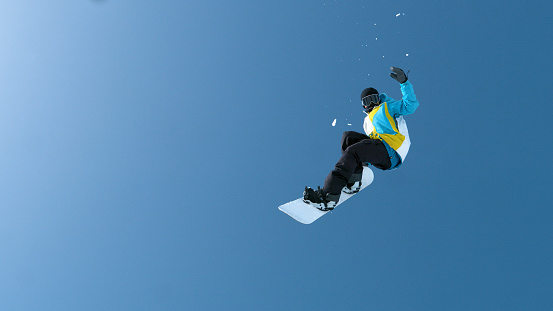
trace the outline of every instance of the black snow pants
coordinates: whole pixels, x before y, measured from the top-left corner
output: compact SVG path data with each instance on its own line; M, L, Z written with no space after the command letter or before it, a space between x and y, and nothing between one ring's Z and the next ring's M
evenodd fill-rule
M343 187L347 185L349 179L353 173L361 173L363 168L363 163L367 162L380 169L385 170L391 168L391 159L382 141L370 138L364 134L352 131L348 131L343 134L341 145L342 155L336 164L334 170L332 170L325 180L323 192L333 194L340 194Z

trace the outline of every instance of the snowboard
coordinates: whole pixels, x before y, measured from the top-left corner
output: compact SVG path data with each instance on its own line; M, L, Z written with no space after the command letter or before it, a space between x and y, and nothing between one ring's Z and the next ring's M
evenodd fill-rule
M330 211L322 211L308 204L303 202L303 196L296 200L289 202L278 207L278 209L285 213L299 222L305 224L310 224ZM363 169L362 182L360 191L362 190L372 183L374 175L371 169L365 166ZM335 208L340 205L351 197L356 194L349 194L342 192L338 203Z

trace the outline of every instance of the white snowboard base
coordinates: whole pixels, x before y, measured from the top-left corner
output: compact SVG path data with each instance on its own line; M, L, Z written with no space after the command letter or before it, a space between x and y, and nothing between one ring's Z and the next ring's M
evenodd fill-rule
M278 207L281 211L287 214L299 222L305 224L310 224L328 212L322 211L310 205L303 202L303 197L298 199L282 205ZM361 190L362 190L373 182L374 175L371 169L367 167L364 167L363 170ZM336 207L338 206L351 197L356 194L347 194L342 192L338 203Z

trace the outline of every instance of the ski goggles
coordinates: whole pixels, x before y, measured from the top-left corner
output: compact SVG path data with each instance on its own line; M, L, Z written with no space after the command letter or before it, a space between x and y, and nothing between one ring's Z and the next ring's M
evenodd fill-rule
M363 106L371 106L371 104L373 105L378 104L380 103L380 99L378 94L370 94L372 95L368 95L362 98L362 102Z

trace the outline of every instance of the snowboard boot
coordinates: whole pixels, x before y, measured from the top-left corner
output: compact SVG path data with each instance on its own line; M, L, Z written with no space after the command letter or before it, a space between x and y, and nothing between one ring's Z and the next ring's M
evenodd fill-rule
M322 211L328 211L333 210L338 203L339 202L340 194L335 195L326 193L325 194L319 186L317 191L311 188L306 187L304 193L303 201L308 204Z
M342 192L349 194L354 194L360 191L362 182L362 173L355 173L349 178L347 186L343 188Z

